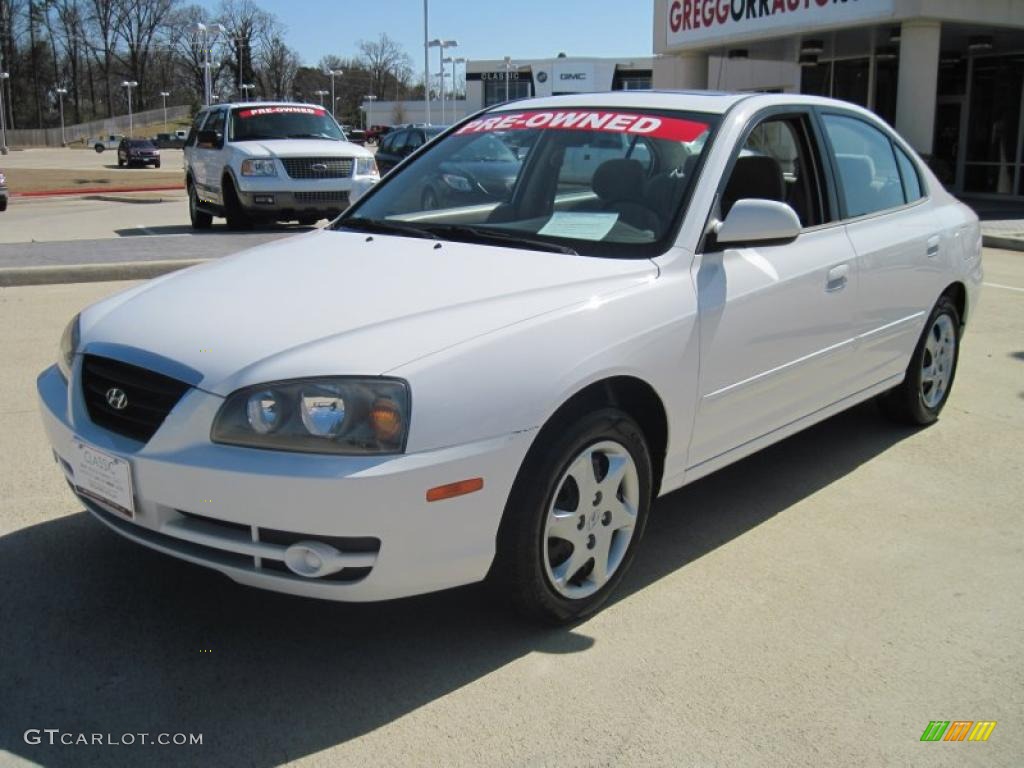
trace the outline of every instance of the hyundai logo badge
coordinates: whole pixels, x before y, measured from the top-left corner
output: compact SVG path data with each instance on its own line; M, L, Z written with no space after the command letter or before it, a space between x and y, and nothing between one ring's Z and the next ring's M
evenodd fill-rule
M118 411L124 410L128 405L128 397L124 391L116 387L109 388L105 395L108 404L114 409Z

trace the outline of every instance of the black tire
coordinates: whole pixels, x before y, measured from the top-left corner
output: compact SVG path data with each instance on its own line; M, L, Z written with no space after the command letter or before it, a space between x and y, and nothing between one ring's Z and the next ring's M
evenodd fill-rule
M517 609L530 618L556 624L573 622L597 611L617 586L631 563L645 527L651 503L652 473L650 456L644 435L635 421L622 411L608 407L584 415L572 421L543 430L531 448L518 474L505 509L498 537L496 558L491 570L491 581L510 598ZM593 446L614 443L628 451L636 470L636 515L632 535L620 560L608 579L596 592L576 599L568 597L557 590L550 577L552 544L563 540L545 538L545 526L563 477L575 460ZM579 530L599 532L595 526L605 524L599 515L612 514L601 510L601 493L597 494L590 505L577 494L574 509L581 512ZM576 575L587 579L587 567L593 568L593 561L588 559Z
M161 163L160 161L156 161L154 164L154 167L158 169L161 167Z
M883 413L897 422L914 425L927 425L935 422L948 399L954 381L959 355L961 331L961 319L957 307L948 296L942 296L933 308L909 363L904 380L900 385L879 397L878 401ZM940 373L932 380L925 376L925 369L936 365ZM932 349L947 350L933 356Z
M8 205L8 201L5 197L4 199L0 200L0 212L3 212L7 210Z
M209 229L212 223L212 215L204 211L198 209L198 197L194 186L190 179L187 185L187 189L189 202L189 212L191 225L193 229L202 230Z
M94 145L94 149L97 154L102 153L105 149L105 148L102 144L98 143Z
M119 157L118 156L117 163L117 164L119 168L123 168L125 164L125 162Z
M305 216L297 219L298 224L302 226L313 226L317 224L320 219L319 217L309 216Z
M242 230L251 228L253 222L243 210L230 176L225 176L222 184L225 216L228 228L234 230Z

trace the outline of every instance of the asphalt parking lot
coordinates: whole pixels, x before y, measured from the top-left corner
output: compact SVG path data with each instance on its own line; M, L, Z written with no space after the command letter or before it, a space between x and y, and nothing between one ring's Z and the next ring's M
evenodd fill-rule
M65 486L46 446L35 403L34 376L53 361L61 328L76 309L128 285L107 283L0 288L3 366L0 371L0 422L4 459L0 469L0 763L49 765L381 765L1018 766L1024 750L1024 546L1020 531L1024 413L1024 254L986 250L986 289L965 341L954 392L940 422L925 430L894 428L867 403L660 500L634 566L610 606L589 621L561 631L524 625L481 586L377 605L331 604L259 592L123 541L89 518ZM21 735L29 728L55 728L74 733L203 733L202 747L27 745ZM998 721L987 743L921 743L921 733L933 719Z

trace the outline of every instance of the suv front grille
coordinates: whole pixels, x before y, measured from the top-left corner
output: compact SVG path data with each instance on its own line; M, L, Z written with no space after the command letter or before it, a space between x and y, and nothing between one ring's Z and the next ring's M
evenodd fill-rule
M342 207L347 207L349 198L348 192L342 191L324 190L326 191L303 191L294 193L294 198L297 203L337 203L342 205Z
M83 359L82 376L83 393L90 419L97 425L119 434L144 442L148 441L161 425L168 414L190 387L187 383L149 370L107 358L86 354ZM115 388L124 393L126 404L120 411L108 403L108 395Z
M351 177L353 169L353 158L331 158L309 157L307 158L281 158L286 171L291 178L302 179L313 179L346 178Z

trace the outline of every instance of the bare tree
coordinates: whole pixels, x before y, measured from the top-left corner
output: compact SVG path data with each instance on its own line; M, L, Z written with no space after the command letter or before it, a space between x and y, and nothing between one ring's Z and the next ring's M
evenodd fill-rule
M111 117L114 113L114 92L111 81L115 59L115 50L122 6L120 0L88 0L88 16L87 41L94 59L102 77L106 104L106 114Z
M125 43L123 54L115 49L115 54L131 78L139 83L139 108L145 108L148 96L152 89L147 87L147 69L153 50L154 41L174 7L176 0L116 0L117 6L116 13L115 40Z
M412 72L412 60L400 45L383 32L376 41L359 41L360 61L370 74L369 91L380 99L385 99L389 92L393 98L398 98L408 83Z
M219 7L218 14L222 24L228 29L228 36L225 43L230 54L231 75L234 82L236 93L241 93L241 85L246 81L246 77L255 74L254 57L255 50L266 42L282 35L283 31L281 25L275 17L256 6L252 0L222 0Z
M281 37L274 36L263 44L258 60L259 66L257 77L262 93L272 98L281 99L290 99L296 74L299 67L299 56L287 46Z

